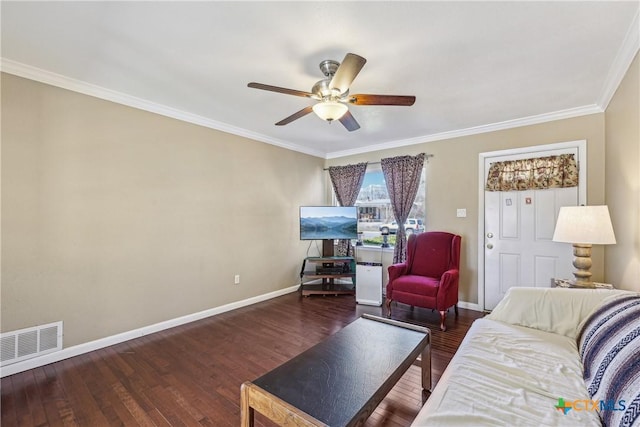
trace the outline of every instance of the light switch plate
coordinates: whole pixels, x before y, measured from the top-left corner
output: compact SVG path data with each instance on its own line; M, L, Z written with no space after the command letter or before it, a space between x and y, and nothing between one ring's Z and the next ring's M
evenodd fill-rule
M466 209L457 209L457 216L458 218L462 218L466 217Z

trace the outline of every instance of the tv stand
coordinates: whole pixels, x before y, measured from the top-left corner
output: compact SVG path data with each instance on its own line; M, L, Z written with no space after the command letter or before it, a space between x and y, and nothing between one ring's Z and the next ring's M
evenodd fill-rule
M306 257L303 262L300 274L300 288L302 296L308 297L310 295L355 295L355 271L352 271L352 265L354 262L354 257L347 256L343 257L339 256L333 256L334 252L334 243L333 239L325 239L323 242L323 256L319 257ZM350 279L350 283L335 283L339 279Z
M303 262L300 277L301 281L300 286L302 296L317 295L355 295L355 272L351 271L351 265L354 261L354 257L341 257L337 256L327 257L306 257ZM350 283L336 283L336 279L350 279Z

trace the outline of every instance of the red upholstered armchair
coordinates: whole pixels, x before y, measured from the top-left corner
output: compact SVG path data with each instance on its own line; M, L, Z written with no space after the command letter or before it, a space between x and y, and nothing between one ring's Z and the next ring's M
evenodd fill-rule
M440 329L446 330L445 322L447 309L454 305L456 317L458 313L458 290L461 236L446 232L427 232L419 234L413 234L409 237L407 245L407 258L405 262L388 266L389 282L386 289L386 301L389 317L391 316L391 302L395 301L414 306L435 309L440 312L441 320Z

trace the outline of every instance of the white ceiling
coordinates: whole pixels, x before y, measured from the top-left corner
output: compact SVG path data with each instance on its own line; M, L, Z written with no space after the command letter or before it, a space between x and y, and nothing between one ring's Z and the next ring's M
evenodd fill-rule
M638 13L639 1L619 2L607 1L591 2L255 2L1 2L2 67L4 71L325 158L414 143L603 111L638 48ZM273 124L312 103L310 99L247 88L250 81L306 91L323 77L317 65L326 58L340 61L348 51L363 56L368 61L351 86L351 93L414 95L418 98L412 107L384 106L349 106L362 128L350 133L339 123L330 124L311 114L282 127Z

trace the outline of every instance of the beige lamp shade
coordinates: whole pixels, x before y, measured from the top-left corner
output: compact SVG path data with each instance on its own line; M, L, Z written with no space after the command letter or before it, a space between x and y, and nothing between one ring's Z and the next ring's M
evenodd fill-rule
M607 205L600 206L579 206L561 207L552 241L561 242L587 244L615 244L616 241Z

